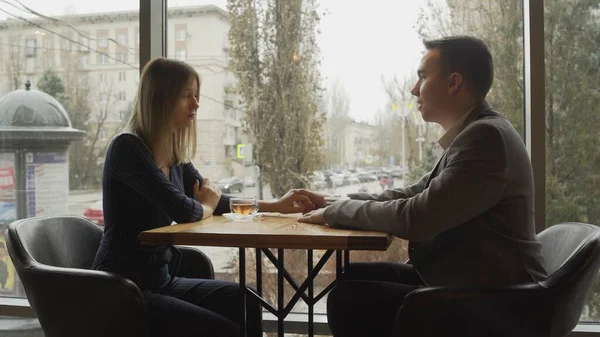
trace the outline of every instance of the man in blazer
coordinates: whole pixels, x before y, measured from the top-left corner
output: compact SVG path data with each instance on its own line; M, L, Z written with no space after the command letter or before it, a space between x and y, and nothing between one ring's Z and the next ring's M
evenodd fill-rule
M414 185L373 195L361 193L349 195L350 200L341 200L326 206L324 194L303 190L294 191L306 195L319 208L302 216L301 221L387 232L409 241L410 264L388 263L352 264L345 271L343 281L328 296L328 320L334 336L391 336L396 314L406 294L421 285L499 286L539 280L546 276L540 245L536 238L534 222L532 169L527 151L521 138L507 119L495 112L485 100L493 80L493 62L487 46L479 39L466 36L456 36L425 42L426 50L418 71L418 81L411 92L415 96L424 121L439 123L446 132L438 142L439 158L434 168Z

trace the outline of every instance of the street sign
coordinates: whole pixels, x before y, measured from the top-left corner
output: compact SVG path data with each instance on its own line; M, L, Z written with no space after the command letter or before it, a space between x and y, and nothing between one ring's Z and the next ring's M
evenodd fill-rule
M237 144L237 157L238 159L242 159L246 158L245 153L246 144Z

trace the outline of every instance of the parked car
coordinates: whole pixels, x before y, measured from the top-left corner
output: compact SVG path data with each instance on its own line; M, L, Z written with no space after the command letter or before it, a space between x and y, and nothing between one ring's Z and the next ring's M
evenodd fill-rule
M104 224L103 209L102 199L98 201L94 202L91 206L86 209L85 210L83 215L90 220L95 223L101 226L105 225Z
M329 177L331 179L333 187L339 187L344 186L348 183L345 182L344 176L340 174L336 174Z
M355 184L359 184L360 182L359 176L356 174L350 174L346 176L345 179L350 185Z
M256 186L257 181L256 180L254 177L250 176L246 176L245 178L244 176L244 186L247 187L252 187Z
M232 193L236 191L242 192L244 188L244 184L243 180L237 177L227 177L229 178L224 178L220 180L217 184L222 193Z
M361 183L362 182L368 182L377 181L378 179L376 175L370 173L364 172L360 173L358 173L358 177Z
M327 188L327 182L323 180L320 180L316 179L312 181L310 188L316 190L323 190Z

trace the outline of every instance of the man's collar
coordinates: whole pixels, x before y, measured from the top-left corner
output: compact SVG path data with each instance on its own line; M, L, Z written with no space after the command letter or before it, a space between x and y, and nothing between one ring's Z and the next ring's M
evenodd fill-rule
M439 160L445 151L460 133L464 129L465 125L473 121L473 119L476 119L479 114L491 109L491 106L484 100L476 105L467 112L448 130L444 134L434 145L433 150L435 157Z
M486 110L490 108L489 104L485 101L483 101L478 103L461 116L461 118L448 129L437 142L442 149L442 152L446 150L463 129L467 119L472 115L474 111L482 111Z

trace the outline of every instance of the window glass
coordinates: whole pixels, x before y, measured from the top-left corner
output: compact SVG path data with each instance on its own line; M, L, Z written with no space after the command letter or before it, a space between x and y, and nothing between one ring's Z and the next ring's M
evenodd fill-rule
M600 207L597 201L600 196L600 156L597 150L600 143L598 132L600 125L598 120L600 95L599 51L597 47L600 34L599 10L597 2L578 1L551 1L545 4L545 19L544 26L546 90L545 100L546 126L546 225L550 226L562 222L582 222L596 225L600 224ZM582 313L580 320L600 322L600 278L597 277L588 296L587 304Z
M488 101L501 113L508 117L519 132L523 135L522 48L522 7L520 1L512 0L500 4L480 1L436 0L402 1L378 0L372 5L377 8L377 15L364 15L364 3L332 0L278 1L287 16L268 15L276 8L266 1L221 0L217 1L181 1L169 4L169 32L168 56L181 59L182 55L203 76L198 119L205 128L198 136L198 153L194 163L202 175L218 180L231 176L244 178L249 183L239 195L260 197L267 199L279 196L291 188L303 186L331 193L379 192L387 188L399 188L415 181L432 168L435 159L430 149L441 135L440 128L421 119L410 91L416 80L416 72L423 50L422 39L439 37L443 34L467 33L481 37L489 46L496 61L496 80ZM236 279L236 249L208 248L219 278ZM352 261L389 261L402 262L407 259L406 242L397 239L387 252L352 252ZM289 250L286 254L286 262L299 278L306 274L306 252ZM315 291L325 288L334 278L334 264L328 263L318 277ZM275 270L263 268L267 297L274 300L276 280ZM320 300L315 311L325 313L325 300ZM278 35L274 20L281 20L281 31ZM253 282L251 266L255 263L249 263L248 279ZM256 3L256 17L247 3ZM297 305L294 311L306 311L306 306ZM275 138L281 129L285 130L285 137ZM244 158L238 158L240 145L244 150ZM256 160L257 153L263 162Z
M134 34L139 26L139 0L123 0L116 2L92 2L81 0L61 0L49 1L20 0L28 8L0 3L0 51L0 104L6 103L13 91L29 89L32 103L44 101L41 91L49 95L64 108L73 128L87 132L85 138L72 143L67 151L61 146L62 140L46 136L39 132L34 133L35 143L26 148L0 133L0 234L0 296L21 297L25 294L6 251L4 233L8 224L16 219L33 216L97 214L92 220L102 226L102 212L86 212L103 199L100 187L103 158L108 142L123 126L121 120L131 108L136 88L123 82L117 82L116 72L124 75L127 70L137 79L139 71L138 57L127 57L137 54L138 45L133 45L120 35ZM55 120L54 115L42 115L53 108L36 111L35 118L23 117L21 112L29 110L25 107L11 110L0 109L0 129L17 129L22 126L39 126L51 129L57 126L47 121ZM116 46L117 36L123 46ZM51 22L40 14L58 21ZM110 63L110 68L99 65Z

